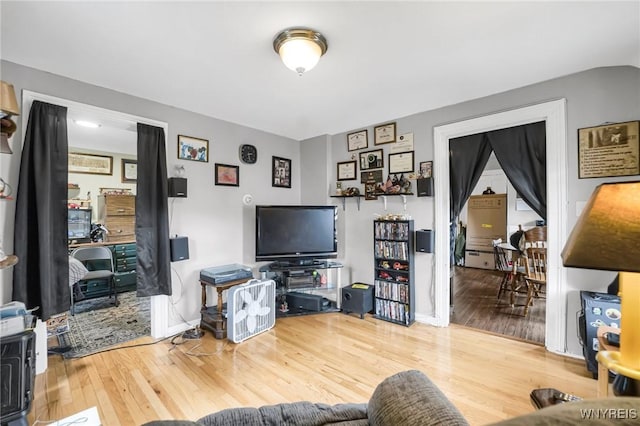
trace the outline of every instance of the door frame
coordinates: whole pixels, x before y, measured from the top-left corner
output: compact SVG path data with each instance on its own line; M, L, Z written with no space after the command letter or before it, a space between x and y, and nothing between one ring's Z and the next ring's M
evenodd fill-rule
M22 90L22 111L28 116L33 101L40 101L66 107L75 111L86 112L94 116L98 116L113 121L126 123L132 125L135 129L137 123L141 123L162 128L165 132L165 136L168 135L168 123L126 113L94 106L49 95L39 93L27 90ZM169 296L164 295L150 296L150 328L151 336L156 339L167 337L169 328L168 323L169 304L170 302ZM22 147L24 147L24 141L28 119L21 120L22 136Z
M545 334L545 346L549 351L562 354L566 353L567 299L566 284L567 272L560 260L560 254L567 237L568 208L567 203L568 181L566 103L566 99L560 99L434 127L434 172L435 242L434 316L432 323L438 326L448 326L450 317L450 253L449 232L450 227L449 162L449 139L484 132L542 121L546 123L547 224L552 231L548 235L548 273Z

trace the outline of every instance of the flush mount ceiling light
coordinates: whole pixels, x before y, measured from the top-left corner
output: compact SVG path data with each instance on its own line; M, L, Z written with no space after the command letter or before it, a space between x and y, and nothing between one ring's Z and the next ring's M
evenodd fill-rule
M280 56L285 66L301 75L310 70L317 64L321 56L324 55L328 47L326 39L319 32L306 28L290 28L283 31L277 35L273 42L274 49Z
M90 128L97 128L101 127L101 124L89 121L83 120L74 120L75 124L79 126Z

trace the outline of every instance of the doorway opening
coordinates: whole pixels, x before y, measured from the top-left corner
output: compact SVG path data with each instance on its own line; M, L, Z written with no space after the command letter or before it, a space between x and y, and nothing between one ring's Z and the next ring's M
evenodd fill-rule
M132 139L137 144L137 123L142 123L161 128L168 134L168 127L167 123L133 115L64 99L31 91L23 90L22 97L22 109L27 117L33 101L40 101L62 106L68 108L68 121L82 117L86 119L93 119L101 123L108 123L110 130L111 137L129 132L129 144ZM170 299L168 295L150 296L150 314L151 334L152 338L162 338L168 336L168 315ZM22 119L22 132L23 138L26 133L28 119ZM124 145L120 149L131 152L135 152L135 144L133 151L129 147L125 147L128 139L124 138ZM73 127L73 121L68 127Z
M566 323L566 271L560 263L562 244L567 234L567 179L566 100L561 99L440 126L434 127L434 167L435 205L435 250L434 313L433 324L440 326L448 326L450 319L450 274L451 268L449 256L450 203L449 190L449 140L453 138L541 121L545 121L546 127L547 175L548 188L547 193L547 226L554 231L549 232L548 245L548 275L545 330L545 346L550 352L565 353Z
M515 283L518 291L511 293L511 285L504 286L504 280L514 276L499 270L500 262L496 268L495 255L491 247L482 246L488 242L486 235L496 235L489 238L493 240L499 235L500 242L506 247L511 246L511 236L523 230L536 226L542 218L520 198L493 153L492 153L468 201L461 210L458 220L458 232L456 240L456 250L452 267L451 316L451 323L537 344L544 345L546 305L544 297L536 297L525 316L526 288L521 275ZM504 250L504 261L516 260L520 253L516 250ZM486 208L489 202L495 203L495 210Z

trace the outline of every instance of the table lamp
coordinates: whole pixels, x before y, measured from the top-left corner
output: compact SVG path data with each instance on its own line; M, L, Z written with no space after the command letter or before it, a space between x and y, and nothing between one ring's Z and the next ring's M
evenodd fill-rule
M598 351L597 359L610 370L622 375L640 381L640 181L601 184L595 189L577 222L562 252L563 263L566 267L619 271L619 294L621 299L620 338L620 352Z

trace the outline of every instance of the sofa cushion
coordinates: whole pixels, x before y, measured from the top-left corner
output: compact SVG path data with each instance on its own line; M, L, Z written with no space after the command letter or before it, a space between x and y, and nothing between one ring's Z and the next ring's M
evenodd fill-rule
M302 402L287 403L265 406L258 408L232 408L213 413L198 420L199 424L206 426L219 426L238 425L249 426L280 425L300 425L311 426L330 425L353 426L368 426L366 404L343 404L331 405L301 401Z
M465 419L456 407L452 405L444 394L421 372L417 370L410 370L398 373L387 378L377 386L368 404L368 410L369 424L373 426L399 425L469 425Z

